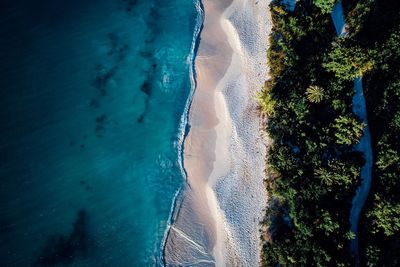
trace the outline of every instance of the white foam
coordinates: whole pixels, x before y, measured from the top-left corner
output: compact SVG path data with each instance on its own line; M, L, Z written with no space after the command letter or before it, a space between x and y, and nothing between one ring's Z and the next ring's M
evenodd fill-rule
M182 176L186 181L187 176L183 166L183 145L185 137L186 131L186 127L188 123L188 117L190 105L193 98L194 91L196 86L194 66L196 43L198 39L204 19L204 13L201 7L200 0L193 0L197 11L196 23L191 46L191 51L187 59L188 62L191 66L189 71L190 77L191 87L189 95L187 101L185 105L184 111L181 117L178 134L178 141L177 146L179 158L179 165ZM167 226L165 230L163 240L161 243L160 255L161 263L164 267L165 262L164 255L164 251L168 235L169 232L176 213L177 206L178 198L181 194L182 187L176 192L171 205L171 211L168 220Z

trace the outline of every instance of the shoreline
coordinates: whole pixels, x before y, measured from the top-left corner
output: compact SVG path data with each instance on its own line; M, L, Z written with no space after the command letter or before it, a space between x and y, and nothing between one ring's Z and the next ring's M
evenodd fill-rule
M167 235L164 250L164 258L167 266L185 265L210 266L256 266L260 261L261 242L259 234L260 225L267 200L263 183L265 152L265 141L261 139L260 119L256 111L257 105L254 95L260 89L267 77L266 59L268 32L270 26L268 17L268 3L257 3L256 1L230 0L219 1L203 0L204 16L203 27L199 37L200 41L194 62L196 86L190 106L188 122L190 129L184 140L183 162L187 177L187 185L183 188L179 211L175 211L174 219Z
M200 41L200 35L203 28L204 20L204 8L201 0L192 0L198 13L196 19L196 25L193 36L191 52L188 57L188 61L190 61L190 67L189 71L190 75L191 87L181 120L179 131L179 135L178 154L179 164L182 175L185 184L180 187L175 194L171 206L171 210L167 222L167 226L165 230L163 239L161 243L160 256L159 254L160 263L163 267L165 264L165 249L170 230L173 223L178 215L181 204L183 198L182 194L187 182L187 174L184 167L184 158L183 153L185 140L190 128L188 121L190 108L193 98L194 92L196 87L196 83L195 60Z

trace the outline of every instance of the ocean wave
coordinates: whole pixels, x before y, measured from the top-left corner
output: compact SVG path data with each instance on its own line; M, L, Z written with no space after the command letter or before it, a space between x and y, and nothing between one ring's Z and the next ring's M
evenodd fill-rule
M177 145L180 170L186 184L187 178L187 174L183 164L184 158L183 152L184 148L184 142L190 128L188 121L190 107L192 103L194 93L197 85L196 78L195 63L195 59L200 39L199 39L201 31L203 27L204 19L204 11L203 6L201 0L194 0L194 4L197 12L196 22L191 46L191 51L188 56L187 61L191 66L189 70L190 82L190 90L181 119L178 132L178 141ZM177 191L173 199L171 206L171 211L168 219L167 226L165 231L163 240L161 244L160 257L161 266L165 266L165 261L164 257L165 253L165 247L168 236L171 226L175 219L179 211L181 200L183 185Z

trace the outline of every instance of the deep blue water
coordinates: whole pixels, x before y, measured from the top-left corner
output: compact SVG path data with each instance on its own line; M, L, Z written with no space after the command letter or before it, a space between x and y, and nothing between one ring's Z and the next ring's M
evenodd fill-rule
M160 266L160 252L174 196L183 181L179 161L180 125L186 102L191 90L190 77L190 56L197 14L193 0L1 0L0 5L0 213L0 266Z

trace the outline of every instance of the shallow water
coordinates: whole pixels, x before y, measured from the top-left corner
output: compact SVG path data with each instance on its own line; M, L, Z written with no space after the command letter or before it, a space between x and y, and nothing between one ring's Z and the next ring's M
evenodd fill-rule
M67 266L160 266L160 252L174 196L183 182L179 161L180 129L181 119L190 90L190 56L197 15L194 2L185 0L48 0L42 1L6 0L1 2L0 15L0 121L1 125L0 154L0 266L57 266L63 264Z

